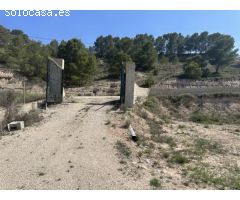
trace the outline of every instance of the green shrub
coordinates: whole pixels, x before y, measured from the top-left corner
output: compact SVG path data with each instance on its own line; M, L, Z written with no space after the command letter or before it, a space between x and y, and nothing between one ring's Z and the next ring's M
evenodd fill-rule
M153 76L151 75L149 75L145 81L143 85L143 87L145 87L149 88L155 84L155 80Z
M150 180L150 186L154 186L153 187L157 188L161 187L161 183L159 179L155 178L154 178Z
M193 61L189 62L191 63L186 63L183 68L184 73L184 77L192 79L199 79L202 75L202 70L198 64L199 63L197 63Z
M226 115L221 114L217 113L213 113L209 114L200 112L201 111L195 111L197 112L193 112L190 117L191 121L198 123L209 124L225 124L223 123L230 124L239 124L240 122L240 114L234 114L234 113Z
M175 147L176 145L175 141L174 140L171 136L163 135L154 135L150 138L154 141L160 143L165 143L172 147Z
M144 106L148 109L153 112L154 110L155 112L157 107L158 109L159 102L157 98L152 96L148 97L147 101L144 102Z
M170 159L169 158L169 162L174 163L181 164L181 165L189 162L188 158L183 155L179 152L172 152L174 153Z
M205 124L212 123L219 123L219 120L217 116L204 114L200 112L194 112L193 114L192 112L191 119L192 121L198 123L207 123Z

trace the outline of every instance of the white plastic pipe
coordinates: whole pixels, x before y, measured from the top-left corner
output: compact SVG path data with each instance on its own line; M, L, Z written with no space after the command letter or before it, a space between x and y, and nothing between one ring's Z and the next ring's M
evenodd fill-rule
M131 125L129 127L129 133L132 138L133 141L137 141L137 136Z

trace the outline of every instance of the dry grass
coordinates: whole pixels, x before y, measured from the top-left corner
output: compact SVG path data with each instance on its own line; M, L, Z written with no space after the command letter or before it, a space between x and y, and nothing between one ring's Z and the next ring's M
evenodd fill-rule
M129 158L131 154L132 153L130 148L124 143L120 141L117 141L115 145L116 148L122 157L127 158Z
M136 146L129 146L131 152L131 160L137 160L140 166L144 165L144 168L133 166L127 162L125 170L130 170L132 166L142 175L142 179L149 181L153 177L157 177L149 184L154 189L159 176L161 179L161 188L178 189L201 189L205 188L214 189L239 189L239 166L237 166L237 162L239 158L239 130L238 124L232 125L233 119L231 115L234 115L237 119L240 108L238 96L221 96L217 95L201 97L184 95L179 97L150 97L144 102L136 106L128 115L131 114L131 123L138 134L139 139ZM210 113L216 111L223 114L227 111L230 113L228 121L221 120L222 125L214 122L214 125L207 125L213 123L195 123L191 122L191 115L196 109L196 108ZM230 111L232 101L234 104L234 109ZM146 115L141 113L142 110L147 110ZM237 167L228 167L230 160L232 165ZM165 120L167 114L168 124ZM212 121L208 118L203 120ZM182 115L185 117L178 118ZM219 114L218 118L222 118ZM205 98L207 102L205 105Z

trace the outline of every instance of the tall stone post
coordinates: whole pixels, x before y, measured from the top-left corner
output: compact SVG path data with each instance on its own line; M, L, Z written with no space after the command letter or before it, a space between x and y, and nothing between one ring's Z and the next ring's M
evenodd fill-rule
M134 93L135 77L135 63L127 63L126 66L126 76L125 93L125 99L124 106L129 107L133 107L135 99L134 95L135 91Z

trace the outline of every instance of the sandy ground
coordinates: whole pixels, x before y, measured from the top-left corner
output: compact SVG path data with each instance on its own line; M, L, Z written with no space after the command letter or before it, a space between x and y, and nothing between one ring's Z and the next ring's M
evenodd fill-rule
M121 166L114 147L117 137L114 136L114 132L105 124L108 117L107 110L111 109L112 105L106 103L116 99L116 97L103 97L99 98L93 97L83 97L77 99L78 103L67 103L51 107L44 113L44 120L39 125L27 128L23 131L16 132L14 135L2 137L0 141L0 189L97 189L138 189L147 188L139 181L136 183L131 177L124 176L120 171Z

